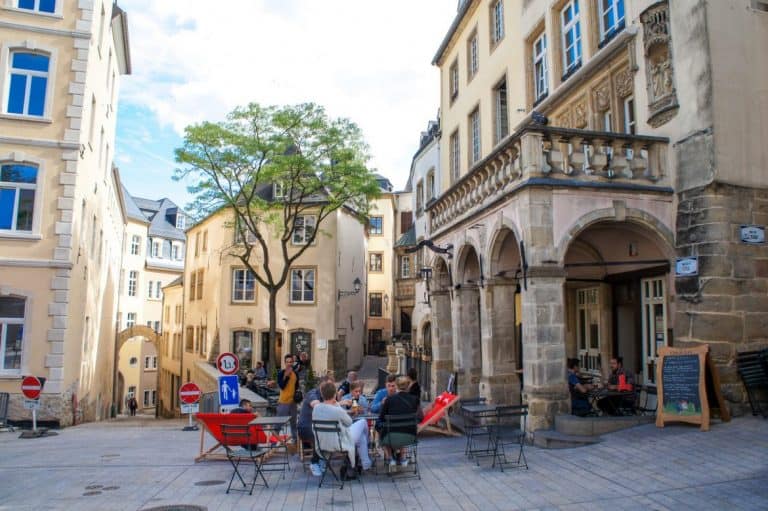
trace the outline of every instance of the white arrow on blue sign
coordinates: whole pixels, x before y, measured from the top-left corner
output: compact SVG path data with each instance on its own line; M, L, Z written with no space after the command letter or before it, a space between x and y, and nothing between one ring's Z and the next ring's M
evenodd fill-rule
M238 377L235 375L230 375L226 376L219 376L218 378L219 398L220 406L230 406L239 404L239 388Z

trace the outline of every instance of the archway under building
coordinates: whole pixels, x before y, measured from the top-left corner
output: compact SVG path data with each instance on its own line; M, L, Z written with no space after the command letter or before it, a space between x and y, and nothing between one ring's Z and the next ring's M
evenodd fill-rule
M135 325L118 332L115 350L115 394L113 398L117 413L126 413L128 396L133 393L138 403L138 409L144 413L158 416L163 409L174 410L177 405L177 386L181 384L179 378L172 385L170 395L171 403L161 403L161 384L162 355L161 336L149 326Z
M467 244L460 248L458 257L457 272L457 282L454 288L454 305L457 322L453 353L454 364L457 374L457 386L459 394L468 398L477 397L480 391L480 381L484 371L484 361L482 345L482 322L480 289L484 285L480 257L472 245Z
M430 334L432 350L431 378L432 380L431 387L437 390L444 389L456 369L454 363L453 326L452 296L454 292L453 287L453 280L449 261L437 256L432 263L432 278L427 281L429 288L428 298L431 305L431 313Z
M567 247L563 262L566 273L565 299L566 321L566 355L570 358L579 358L582 371L598 376L608 374L610 357L621 356L624 361L624 367L635 374L637 383L654 384L658 348L669 345L673 334L670 320L673 316L670 294L674 289L671 265L675 255L670 236L651 225L629 220L622 221L598 220L574 234Z

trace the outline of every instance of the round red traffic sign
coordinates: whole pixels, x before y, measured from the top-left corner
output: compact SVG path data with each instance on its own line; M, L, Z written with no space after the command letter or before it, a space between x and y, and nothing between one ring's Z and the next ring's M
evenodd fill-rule
M239 359L232 353L226 352L220 354L217 358L217 367L220 372L226 375L232 375L237 373L239 369Z
M200 389L194 382L189 382L182 385L179 390L179 396L181 401L185 404L193 404L198 402L200 398L202 393Z
M38 378L34 376L26 376L22 381L21 388L23 395L28 399L38 399L41 393L42 389L42 384Z

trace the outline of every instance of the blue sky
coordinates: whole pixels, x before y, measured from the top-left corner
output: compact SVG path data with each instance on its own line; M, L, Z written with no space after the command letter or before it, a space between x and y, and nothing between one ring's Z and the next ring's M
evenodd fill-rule
M404 187L421 132L437 114L439 103L439 75L431 60L456 12L456 0L393 0L388 2L346 0L229 0L225 3L206 0L121 0L120 5L128 14L133 74L122 78L121 86L115 161L131 194L151 198L167 197L183 206L190 201L185 182L173 182L174 148L180 146L184 126L205 120L219 121L236 106L254 101L266 104L293 104L310 101L325 105L330 115L350 118L361 127L372 152L371 166L390 178L397 189Z

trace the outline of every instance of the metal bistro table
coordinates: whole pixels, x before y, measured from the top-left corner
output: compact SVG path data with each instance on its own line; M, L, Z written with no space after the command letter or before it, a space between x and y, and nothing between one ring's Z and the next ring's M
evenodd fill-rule
M492 435L492 427L497 416L497 405L492 405L484 404L466 404L461 406L461 411L464 418L464 429L467 436L467 441L465 449L465 455L470 458L476 458L488 456L493 456L495 452ZM476 439L486 437L485 445L477 445ZM479 460L476 460L479 465Z
M284 478L288 469L290 468L289 460L290 460L287 444L288 436L280 433L287 425L290 420L290 416L260 416L250 421L248 425L261 427L266 437L266 446L271 451L262 466L262 471L283 471L282 477Z

